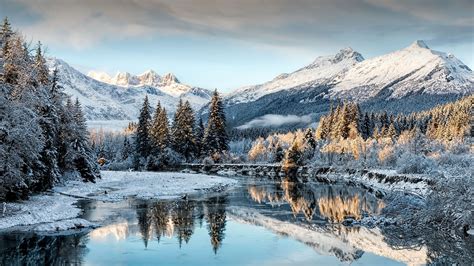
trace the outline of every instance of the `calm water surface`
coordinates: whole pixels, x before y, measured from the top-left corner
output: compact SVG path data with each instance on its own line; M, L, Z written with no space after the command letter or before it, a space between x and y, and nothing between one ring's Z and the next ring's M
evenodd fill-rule
M421 239L408 247L393 246L394 241L380 229L354 226L344 226L340 222L348 218L356 220L379 213L385 206L385 202L360 188L314 183L300 183L254 180L241 182L239 186L225 193L205 196L195 196L185 200L136 200L132 199L114 203L83 201L80 204L84 211L83 218L105 225L89 232L73 232L67 235L41 235L17 232L0 235L0 261L2 265L29 264L35 265L50 264L124 265L130 264L141 265L329 265L394 265L426 263L429 251Z

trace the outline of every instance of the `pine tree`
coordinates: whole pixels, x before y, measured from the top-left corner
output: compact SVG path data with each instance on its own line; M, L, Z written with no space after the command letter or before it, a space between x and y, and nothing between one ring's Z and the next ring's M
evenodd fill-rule
M194 114L189 101L183 103L180 99L177 110L175 114L173 125L173 146L175 151L181 154L188 160L194 157L196 152L196 142L194 134L194 129L195 121Z
M366 114L365 112L361 129L362 136L365 140L366 139L370 136L371 136L371 123L370 118L367 112Z
M201 157L203 155L204 143L204 134L205 130L202 118L199 118L199 121L196 127L195 126L195 130L196 148L197 146L196 155L197 157Z
M395 140L397 136L398 135L393 123L390 123L390 124L386 132L385 136L391 138L393 140Z
M350 110L347 104L344 103L342 107L343 108L339 108L339 111L336 117L334 139L342 138L343 139L347 139L349 135L350 114Z
M286 171L294 169L301 165L301 161L302 155L301 151L297 141L293 141L292 145L288 150L285 155L283 166L284 170Z
M129 158L133 151L128 137L126 136L124 136L124 140L122 148L122 155L121 153L122 160L127 160Z
M167 114L165 108L160 108L158 115L155 115L150 132L151 140L155 149L154 153L162 153L165 149L169 147L170 143L169 125L168 120Z
M8 17L5 17L3 21L3 23L1 27L0 34L0 41L1 41L3 45L5 42L13 33L10 22L9 23Z
M159 154L161 150L161 148L158 142L159 142L159 138L158 133L160 129L159 119L159 115L161 111L161 105L159 101L158 101L153 117L150 124L149 133L151 149L151 153L155 154Z
M206 130L204 136L204 144L206 145L205 149L208 155L212 155L216 153L221 153L228 150L228 145L229 139L226 130L226 121L223 104L221 99L216 89L211 100L209 112L209 117Z
M150 154L150 141L149 132L151 116L150 111L150 107L148 99L146 95L140 112L138 125L135 137L135 169L137 170L144 166L143 160L144 162Z
M74 165L77 170L80 174L84 181L95 182L96 178L100 178L100 173L91 148L89 142L86 120L83 113L81 105L77 97L73 107L73 118L75 125L74 136L72 146L75 152Z
M42 50L41 42L38 42L34 61L34 67L36 74L36 78L39 85L47 85L50 83L49 76L49 72L46 66L46 63Z
M325 116L321 116L319 121L318 126L316 130L315 137L318 140L326 140L328 136L328 134L327 117Z
M305 138L305 143L312 149L314 150L316 146L316 141L314 137L314 134L312 128L308 128L305 133L304 140Z
M9 22L7 17L5 17L0 31L0 81L4 81L4 58L6 53L8 53L8 47L7 43L9 39L13 33Z
M275 149L273 159L274 157L274 162L278 163L282 161L284 158L285 154L283 149L280 143L278 141Z

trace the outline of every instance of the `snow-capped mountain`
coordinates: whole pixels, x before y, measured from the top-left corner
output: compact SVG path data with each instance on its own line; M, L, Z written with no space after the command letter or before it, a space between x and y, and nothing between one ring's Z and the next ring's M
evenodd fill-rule
M157 88L166 93L175 97L178 97L190 91L192 87L181 83L174 74L168 73L162 76L158 75L154 70L148 70L143 73L139 75L133 75L127 72L118 72L113 78L104 72L90 71L87 75L90 77L99 81L113 85L124 87L134 87L149 86Z
M234 103L253 101L263 96L283 90L289 89L308 83L318 83L322 84L331 82L340 75L358 63L364 60L361 54L349 48L340 50L340 52L333 56L322 56L317 58L310 64L290 74L285 73L281 74L270 81L259 85L251 86L238 89L229 95L228 99L229 103Z
M154 108L159 100L161 105L167 109L169 115L173 114L179 99L189 100L193 108L197 110L207 103L211 96L211 92L205 89L193 87L179 83L179 80L170 73L161 77L153 71L149 71L137 76L124 72L111 77L105 73L97 72L90 72L87 76L72 67L62 60L53 58L49 58L47 62L49 69L58 69L58 82L64 89L65 93L74 98L78 98L82 104L87 120L134 120L138 117L138 113L146 94L148 96L152 107Z
M330 91L331 96L342 98L350 98L361 101L374 97L380 93L385 89L389 90L390 98L400 98L413 93L420 92L426 94L463 94L472 93L474 88L474 76L472 70L452 55L432 50L422 41L416 41L404 49L363 61L347 71Z
M370 59L364 59L361 54L349 48L343 49L335 55L319 57L309 65L289 74L281 74L272 80L262 84L240 88L225 97L226 109L230 124L234 126L241 126L264 117L269 114L286 115L311 115L315 122L322 113L327 112L331 101L335 101L347 99L357 101L367 110L385 110L393 112L404 112L417 111L431 107L437 104L447 102L474 92L474 75L472 70L452 55L432 50L422 41L417 41L403 49Z

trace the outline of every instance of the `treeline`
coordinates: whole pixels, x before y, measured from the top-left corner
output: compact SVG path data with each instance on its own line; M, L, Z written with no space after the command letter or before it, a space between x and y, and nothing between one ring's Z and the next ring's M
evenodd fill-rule
M122 134L93 132L91 141L101 163L105 168L113 170L133 169L138 170L158 170L185 162L196 162L205 159L215 162L219 162L226 156L229 149L229 139L226 129L226 120L221 99L216 90L211 100L210 109L210 116L205 126L201 118L197 119L189 102L180 100L171 123L168 119L167 110L158 102L153 114L148 97L145 97L139 116L138 123L131 123Z
M248 149L242 149L248 145L241 141L229 144L236 150L243 150L246 154L246 160L253 162L280 163L287 168L303 165L338 165L355 168L364 167L382 167L395 168L402 173L420 173L434 171L438 168L455 167L466 168L470 167L469 141L473 135L472 120L472 109L474 96L467 96L455 102L438 106L427 111L402 115L390 115L385 112L374 113L362 112L356 103L343 103L331 109L329 113L322 117L315 131L311 128L280 134L276 133L264 138L257 138Z
M473 95L452 103L445 104L423 112L417 112L406 115L402 114L394 115L389 115L385 112L374 113L362 112L357 104L353 103L345 103L338 105L335 109L331 107L330 112L326 115L321 117L316 132L316 139L328 140L347 139L353 139L357 137L361 137L366 140L370 137L377 139L383 137L397 138L404 131L412 131L416 129L420 130L422 134L426 134L430 139L437 140L451 140L464 138L467 134L471 134L471 129L470 118L472 114Z
M0 200L14 200L27 198L31 192L48 190L66 174L80 175L84 181L93 181L101 176L89 145L88 134L80 103L65 96L57 82L57 71L50 75L43 52L43 48L40 42L34 47L26 43L24 38L19 32L13 31L7 17L2 24L0 35L0 44L1 48L0 57Z

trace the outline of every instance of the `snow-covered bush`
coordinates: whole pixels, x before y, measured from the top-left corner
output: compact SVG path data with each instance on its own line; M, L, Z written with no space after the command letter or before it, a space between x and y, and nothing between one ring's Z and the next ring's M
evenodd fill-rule
M107 170L117 171L121 171L128 170L133 168L133 160L130 158L125 159L127 160L121 161L115 161L110 163L103 166L102 169Z
M423 155L419 155L407 152L401 155L397 160L396 163L398 167L396 172L403 174L417 174L434 173L437 168L436 163L431 159Z
M209 157L205 157L202 162L205 166L213 165L214 163L214 161L212 157L208 156Z
M442 166L457 167L469 168L472 169L472 162L474 161L474 157L473 154L460 154L444 153L446 154L441 154L438 159L438 164Z

